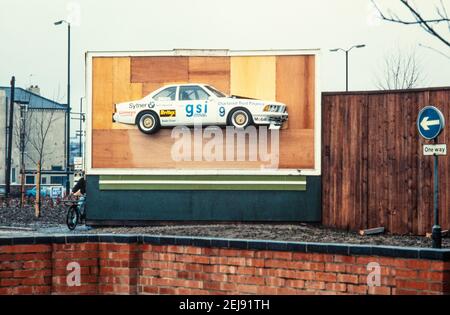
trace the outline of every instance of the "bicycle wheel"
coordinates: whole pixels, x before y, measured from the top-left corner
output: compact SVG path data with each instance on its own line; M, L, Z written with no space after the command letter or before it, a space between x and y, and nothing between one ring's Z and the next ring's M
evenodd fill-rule
M79 215L77 207L77 205L72 205L68 210L67 214L66 223L68 227L70 230L74 230L76 226L79 221Z

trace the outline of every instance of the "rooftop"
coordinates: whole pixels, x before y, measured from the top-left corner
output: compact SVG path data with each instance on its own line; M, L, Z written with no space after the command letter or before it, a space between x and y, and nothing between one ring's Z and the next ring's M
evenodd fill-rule
M66 104L62 104L49 99L19 87L15 87L15 100L19 102L28 102L29 109L47 109L62 110L66 110ZM4 91L7 98L9 99L11 91L11 88L9 87L0 86L0 91Z

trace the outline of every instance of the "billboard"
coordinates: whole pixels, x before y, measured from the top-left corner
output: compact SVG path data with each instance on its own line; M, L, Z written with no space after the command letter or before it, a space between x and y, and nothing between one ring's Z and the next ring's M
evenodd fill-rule
M87 52L86 57L86 74L88 107L87 128L86 171L88 175L313 175L320 175L320 92L318 82L318 50L242 51L218 50L171 50L165 51L131 52Z

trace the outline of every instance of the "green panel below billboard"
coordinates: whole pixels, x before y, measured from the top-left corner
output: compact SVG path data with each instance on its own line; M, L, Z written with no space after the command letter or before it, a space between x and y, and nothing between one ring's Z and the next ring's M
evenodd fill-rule
M246 189L238 190L205 189L203 184L197 185L182 184L183 187L168 188L160 187L151 191L148 186L142 188L135 184L133 188L118 185L113 189L100 183L100 176L90 175L87 179L87 221L91 224L101 224L105 222L119 222L124 225L128 221L203 221L264 222L319 222L321 218L321 176L289 176L283 181L306 181L308 185L304 184L287 185L291 188L298 186L296 190L276 189L284 186L271 184L257 185L259 189L253 190L247 185ZM134 180L130 176L101 176L102 180ZM143 179L141 175L138 180L160 180L155 177ZM241 175L239 179L226 178L222 180L244 180ZM197 180L211 180L211 178L198 177ZM179 177L178 180L188 180L185 178ZM245 178L247 182L252 178ZM167 175L162 177L167 180ZM192 175L187 177L192 180ZM281 182L281 177L276 180Z
M283 190L302 191L306 190L306 176L256 175L104 175L100 176L99 185L99 190Z

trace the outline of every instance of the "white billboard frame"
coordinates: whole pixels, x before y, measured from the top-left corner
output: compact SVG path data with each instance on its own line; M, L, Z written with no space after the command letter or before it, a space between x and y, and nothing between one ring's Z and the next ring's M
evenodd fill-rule
M85 164L86 175L288 175L321 176L321 101L320 78L320 49L296 49L274 50L230 50L186 49L174 49L172 50L134 51L88 51L85 55L85 73L87 112L86 123L86 133ZM282 56L285 55L315 55L315 98L314 121L314 169L171 169L129 168L92 168L92 82L92 62L94 57L136 57L159 56L224 56L228 57L237 56Z

